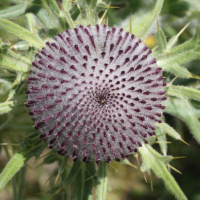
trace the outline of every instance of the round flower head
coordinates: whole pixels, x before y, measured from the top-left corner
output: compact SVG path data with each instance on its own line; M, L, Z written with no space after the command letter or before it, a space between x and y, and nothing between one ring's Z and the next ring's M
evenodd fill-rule
M37 128L41 133L40 137L49 143L49 147L57 150L58 154L71 156L75 160L82 160L85 162L94 161L98 164L102 161L120 160L137 151L137 148L141 146L143 142L147 143L146 138L153 135L156 122L161 123L160 119L164 108L161 103L167 98L164 95L162 69L157 67L156 60L152 55L152 52L138 39L132 34L124 32L122 28L111 28L104 25L89 26L85 27L81 26L77 28L60 33L49 42L46 43L46 47L39 51L34 62L28 80L28 98L27 105Z

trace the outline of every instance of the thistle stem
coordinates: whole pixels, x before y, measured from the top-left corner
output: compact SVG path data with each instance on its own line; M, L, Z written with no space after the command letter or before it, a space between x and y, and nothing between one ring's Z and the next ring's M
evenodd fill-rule
M97 188L97 200L106 200L107 188L107 163L103 162L101 162L99 166L97 177L98 177Z

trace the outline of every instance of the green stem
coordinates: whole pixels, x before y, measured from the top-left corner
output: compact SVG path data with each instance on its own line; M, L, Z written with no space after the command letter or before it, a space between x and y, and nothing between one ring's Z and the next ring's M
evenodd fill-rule
M17 200L21 200L21 198L23 190L25 178L26 166L24 166L24 168L23 166L19 172L19 185L18 183L19 186L17 198Z
M107 188L107 163L103 162L101 162L99 166L98 172L97 177L98 175L97 190L97 200L106 200Z
M12 184L13 196L13 200L17 200L17 195L18 197L17 192L16 184L17 186L16 181L16 176L15 174L12 178Z

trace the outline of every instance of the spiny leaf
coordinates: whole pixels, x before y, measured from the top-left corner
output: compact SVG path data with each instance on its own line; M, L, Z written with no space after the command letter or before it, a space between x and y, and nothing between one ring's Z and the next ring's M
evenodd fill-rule
M64 170L68 162L69 156L64 156L60 165L58 171L59 174L63 173Z
M46 10L50 18L54 25L54 27L59 31L57 32L62 32L63 30L63 29L58 19L55 14L58 12L59 12L57 8L56 7L56 2L53 0L41 0L42 7ZM55 12L54 14L52 11L52 10Z
M9 19L15 18L21 16L25 14L28 7L28 4L21 4L13 6L12 6L6 9L0 11L0 18L4 18Z
M89 163L85 165L82 164L82 166L77 175L76 180L75 178L74 189L74 193L73 200L92 200L93 198L92 192L92 188L94 185L94 181L93 181L95 173L96 173L95 166L96 165L92 162Z
M21 61L11 57L4 54L0 54L0 66L4 67L8 69L20 72L28 72L30 68L31 67L27 64Z
M182 32L188 27L189 23L184 27L183 27L181 31L176 35L171 38L168 42L166 48L168 51L175 46L178 41L178 39Z
M165 70L169 72L172 64L174 67L179 67L180 64L188 62L192 60L200 58L200 24L197 28L196 34L195 37L188 41L176 47L175 47L169 51L166 52L166 56L162 58L157 57L158 61L158 66L162 67ZM178 69L177 70L178 72Z
M15 53L15 52L10 49L8 49L7 52L8 55L12 56L12 57L22 61L28 64L29 65L33 64L32 63L30 59L25 56L24 56L20 54Z
M178 140L182 139L181 138L181 136L170 126L166 123L162 122L164 123L158 124L157 123L157 127L158 127L163 131L165 132L170 136Z
M57 18L60 24L65 31L66 27L66 21L63 15L62 14L61 10L60 10L56 1L57 0L46 0L47 3L54 14Z
M38 35L38 33L36 26L36 17L31 13L27 13L25 16L26 18L28 30L29 30L34 33L36 33L36 31Z
M150 18L147 22L143 27L139 34L136 36L141 39L142 38L146 35L147 35L150 28L155 20L158 16L162 8L164 1L165 0L157 0L157 2L154 9L152 14Z
M189 98L194 99L200 101L200 91L196 89L190 87L180 86L175 86L174 85L166 87L166 94L169 95L178 97L183 99L187 99Z
M158 29L157 31L156 38L158 48L156 50L159 54L159 52L163 52L166 48L166 42L167 44L166 39L166 37L163 31L159 26L160 25L157 25Z
M158 139L158 141L163 141L160 143L159 144L162 154L163 152L163 155L167 155L167 143L165 143L166 141L166 134L164 134L164 132L161 128L157 126L155 133L156 136L160 136L156 139Z
M20 41L18 42L11 47L12 48L15 50L20 51L24 51L28 50L29 46L28 42L26 41Z
M8 164L7 165L3 171L0 176L0 189L4 188L7 183L18 171L24 164L26 159L24 156L24 152L20 152L16 154L15 154Z
M65 10L68 11L70 10L72 2L70 1L64 1L66 0L62 1L62 5Z
M136 169L138 169L138 167L134 165L127 159L123 159L120 163L131 166L132 167Z
M191 73L184 67L176 63L174 63L170 65L160 65L160 64L159 60L157 63L160 68L161 66L163 70L171 73L175 75L175 76L179 76L181 79L181 77L184 78L191 78L200 79L200 77Z
M24 101L25 103L26 99L23 99L19 100L14 100L6 102L0 103L0 114L9 113L7 112L11 111L15 109L19 109L20 107L18 106L24 106Z
M68 175L64 181L63 182L64 185L68 185L72 182L73 182L80 169L82 165L82 162L80 161L78 161L74 163Z
M32 45L40 49L44 46L44 44L43 42L39 37L27 30L12 22L5 19L0 18L0 28L4 29L4 30L13 34L24 40L29 42L30 44L31 45Z
M175 63L178 64L182 64L188 62L192 60L197 59L200 57L200 52L193 49L191 49L187 50L183 49L182 52L175 52L177 53L173 52L170 52L165 58L161 59L159 59L158 64L160 67L164 67L166 68L170 65Z
M55 24L49 15L49 14L46 9L43 8L41 4L41 1L40 0L36 0L32 3L34 4L29 8L29 12L33 13L41 22L47 30L49 35L49 36L53 37L59 32L56 29Z
M138 149L142 157L143 161L141 168L142 171L149 171L150 169L160 178L164 181L165 185L168 189L177 199L186 200L188 199L186 197L178 185L173 177L168 170L166 166L168 159L168 163L170 161L171 157L169 157L163 156L155 151L151 146L143 144L143 147Z
M166 107L165 112L172 115L177 117L183 120L186 124L191 132L194 136L196 140L200 143L200 123L196 115L196 109L194 109L190 103L183 100L172 98L167 98L169 99L165 101L164 104Z
M0 175L0 189L4 188L7 183L19 170L24 165L26 161L32 157L38 149L40 149L42 143L40 142L38 143L31 147L29 145L29 148L25 148L21 150L13 156L6 166L3 171Z
M72 29L76 28L75 27L74 21L73 20L68 10L66 10L63 8L62 7L63 11L63 15L67 22L71 28Z

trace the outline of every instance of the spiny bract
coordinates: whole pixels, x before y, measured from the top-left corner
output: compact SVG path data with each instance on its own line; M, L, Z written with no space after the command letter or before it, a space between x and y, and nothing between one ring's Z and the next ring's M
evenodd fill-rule
M48 142L50 147L56 149L60 155L69 155L75 160L82 160L86 162L95 160L97 164L102 160L108 162L114 159L118 161L132 153L137 152L137 148L142 145L143 142L147 143L145 138L152 136L157 122L161 123L160 119L164 108L161 103L166 99L163 87L166 83L163 83L162 69L157 67L156 60L152 55L152 52L138 39L132 34L124 32L122 28L110 28L105 25L98 25L92 26L90 25L86 27L80 26L77 28L60 33L50 42L46 42L46 47L39 51L33 64L28 81L28 99L27 104L35 124L35 128L39 129L41 138Z

